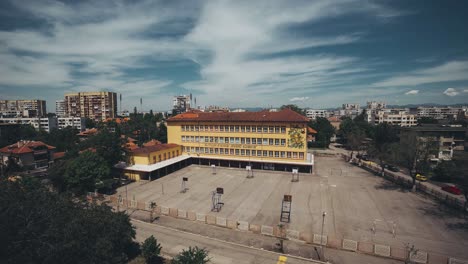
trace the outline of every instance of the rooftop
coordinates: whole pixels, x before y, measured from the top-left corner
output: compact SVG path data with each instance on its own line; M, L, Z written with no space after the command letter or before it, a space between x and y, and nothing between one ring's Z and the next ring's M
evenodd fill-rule
M35 149L39 147L47 147L48 150L52 150L56 148L54 147L46 144L40 141L25 141L21 140L14 144L7 146L4 147L0 149L0 152L3 153L22 154L35 152L34 151Z
M464 127L460 126L442 125L432 124L429 124L425 125L421 125L410 127L402 128L402 130L409 131L429 132L432 131L467 131L468 129Z
M307 123L308 119L304 116L297 113L288 108L287 108L277 112L271 112L267 110L256 112L189 112L180 114L170 118L166 121L169 123L176 122L199 121L203 121L224 122L228 121L233 122L296 122Z
M172 148L179 147L179 145L170 143L172 144L160 144L142 147L131 150L131 153L136 154L148 154L154 152Z

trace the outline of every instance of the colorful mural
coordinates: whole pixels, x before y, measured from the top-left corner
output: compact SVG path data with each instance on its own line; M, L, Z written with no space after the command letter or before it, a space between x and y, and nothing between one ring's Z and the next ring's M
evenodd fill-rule
M288 135L289 133L288 146L291 148L298 148L300 149L304 147L304 138L303 136L304 132L302 128L290 128Z

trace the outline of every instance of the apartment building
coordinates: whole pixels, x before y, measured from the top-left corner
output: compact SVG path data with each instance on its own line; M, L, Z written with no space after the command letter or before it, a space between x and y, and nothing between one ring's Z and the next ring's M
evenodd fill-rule
M79 117L58 117L57 120L57 125L58 129L62 129L67 127L71 127L76 129L80 131L84 131L86 128L85 122L85 118Z
M307 109L306 112L306 117L312 120L316 120L317 117L326 118L330 115L329 114L327 110L321 110L311 109Z
M65 117L66 115L66 105L65 100L57 100L56 103L56 108L55 112L57 117Z
M296 167L300 172L312 173L313 156L307 153L307 118L289 109L285 109L277 112L264 111L256 112L222 112L218 113L190 112L178 115L167 120L168 134L168 142L182 146L182 154L191 156L198 164L243 168L250 165L254 169L289 171Z
M376 125L382 123L386 123L403 127L409 127L417 125L417 121L415 115L409 113L409 111L405 109L379 109L381 110L370 111L366 112L366 116L368 123Z
M457 119L458 116L464 116L467 112L468 107L452 107L446 106L448 107L422 107L412 108L410 109L411 113L416 115L418 119L419 118L426 117L437 119L439 120L446 119Z
M31 125L32 126L37 130L42 130L48 132L50 132L53 128L57 128L57 118L51 117L35 118L31 118L18 117L14 118L0 118L0 123L9 124Z
M27 169L31 169L44 168L48 167L53 160L55 151L55 147L46 144L40 141L20 141L16 143L5 147L0 149L0 160L1 164L6 164L11 157L21 166Z
M360 110L360 104L348 103L344 104L342 104L342 109L345 110Z
M65 112L66 116L75 117L79 117L88 118L92 119L96 121L103 121L109 118L115 118L117 115L117 94L113 92L80 92L74 93L65 94Z
M367 109L370 110L375 110L384 109L386 108L386 104L385 102L369 101L371 102L367 102Z
M0 115L4 117L42 117L47 114L46 109L46 100L0 100Z

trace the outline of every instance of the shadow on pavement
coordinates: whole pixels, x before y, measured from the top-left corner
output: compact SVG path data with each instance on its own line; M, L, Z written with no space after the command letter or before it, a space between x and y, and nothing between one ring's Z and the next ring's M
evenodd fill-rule
M405 193L410 192L410 190L409 189L393 183L385 180L375 185L375 189L380 190L384 190L399 191Z

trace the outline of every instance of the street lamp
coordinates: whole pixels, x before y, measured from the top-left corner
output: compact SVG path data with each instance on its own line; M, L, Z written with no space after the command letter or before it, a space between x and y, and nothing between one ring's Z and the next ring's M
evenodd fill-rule
M326 212L323 212L322 217L322 223L321 234L320 241L321 251L323 259L325 259L324 249L323 244L323 238L324 222L326 214Z

